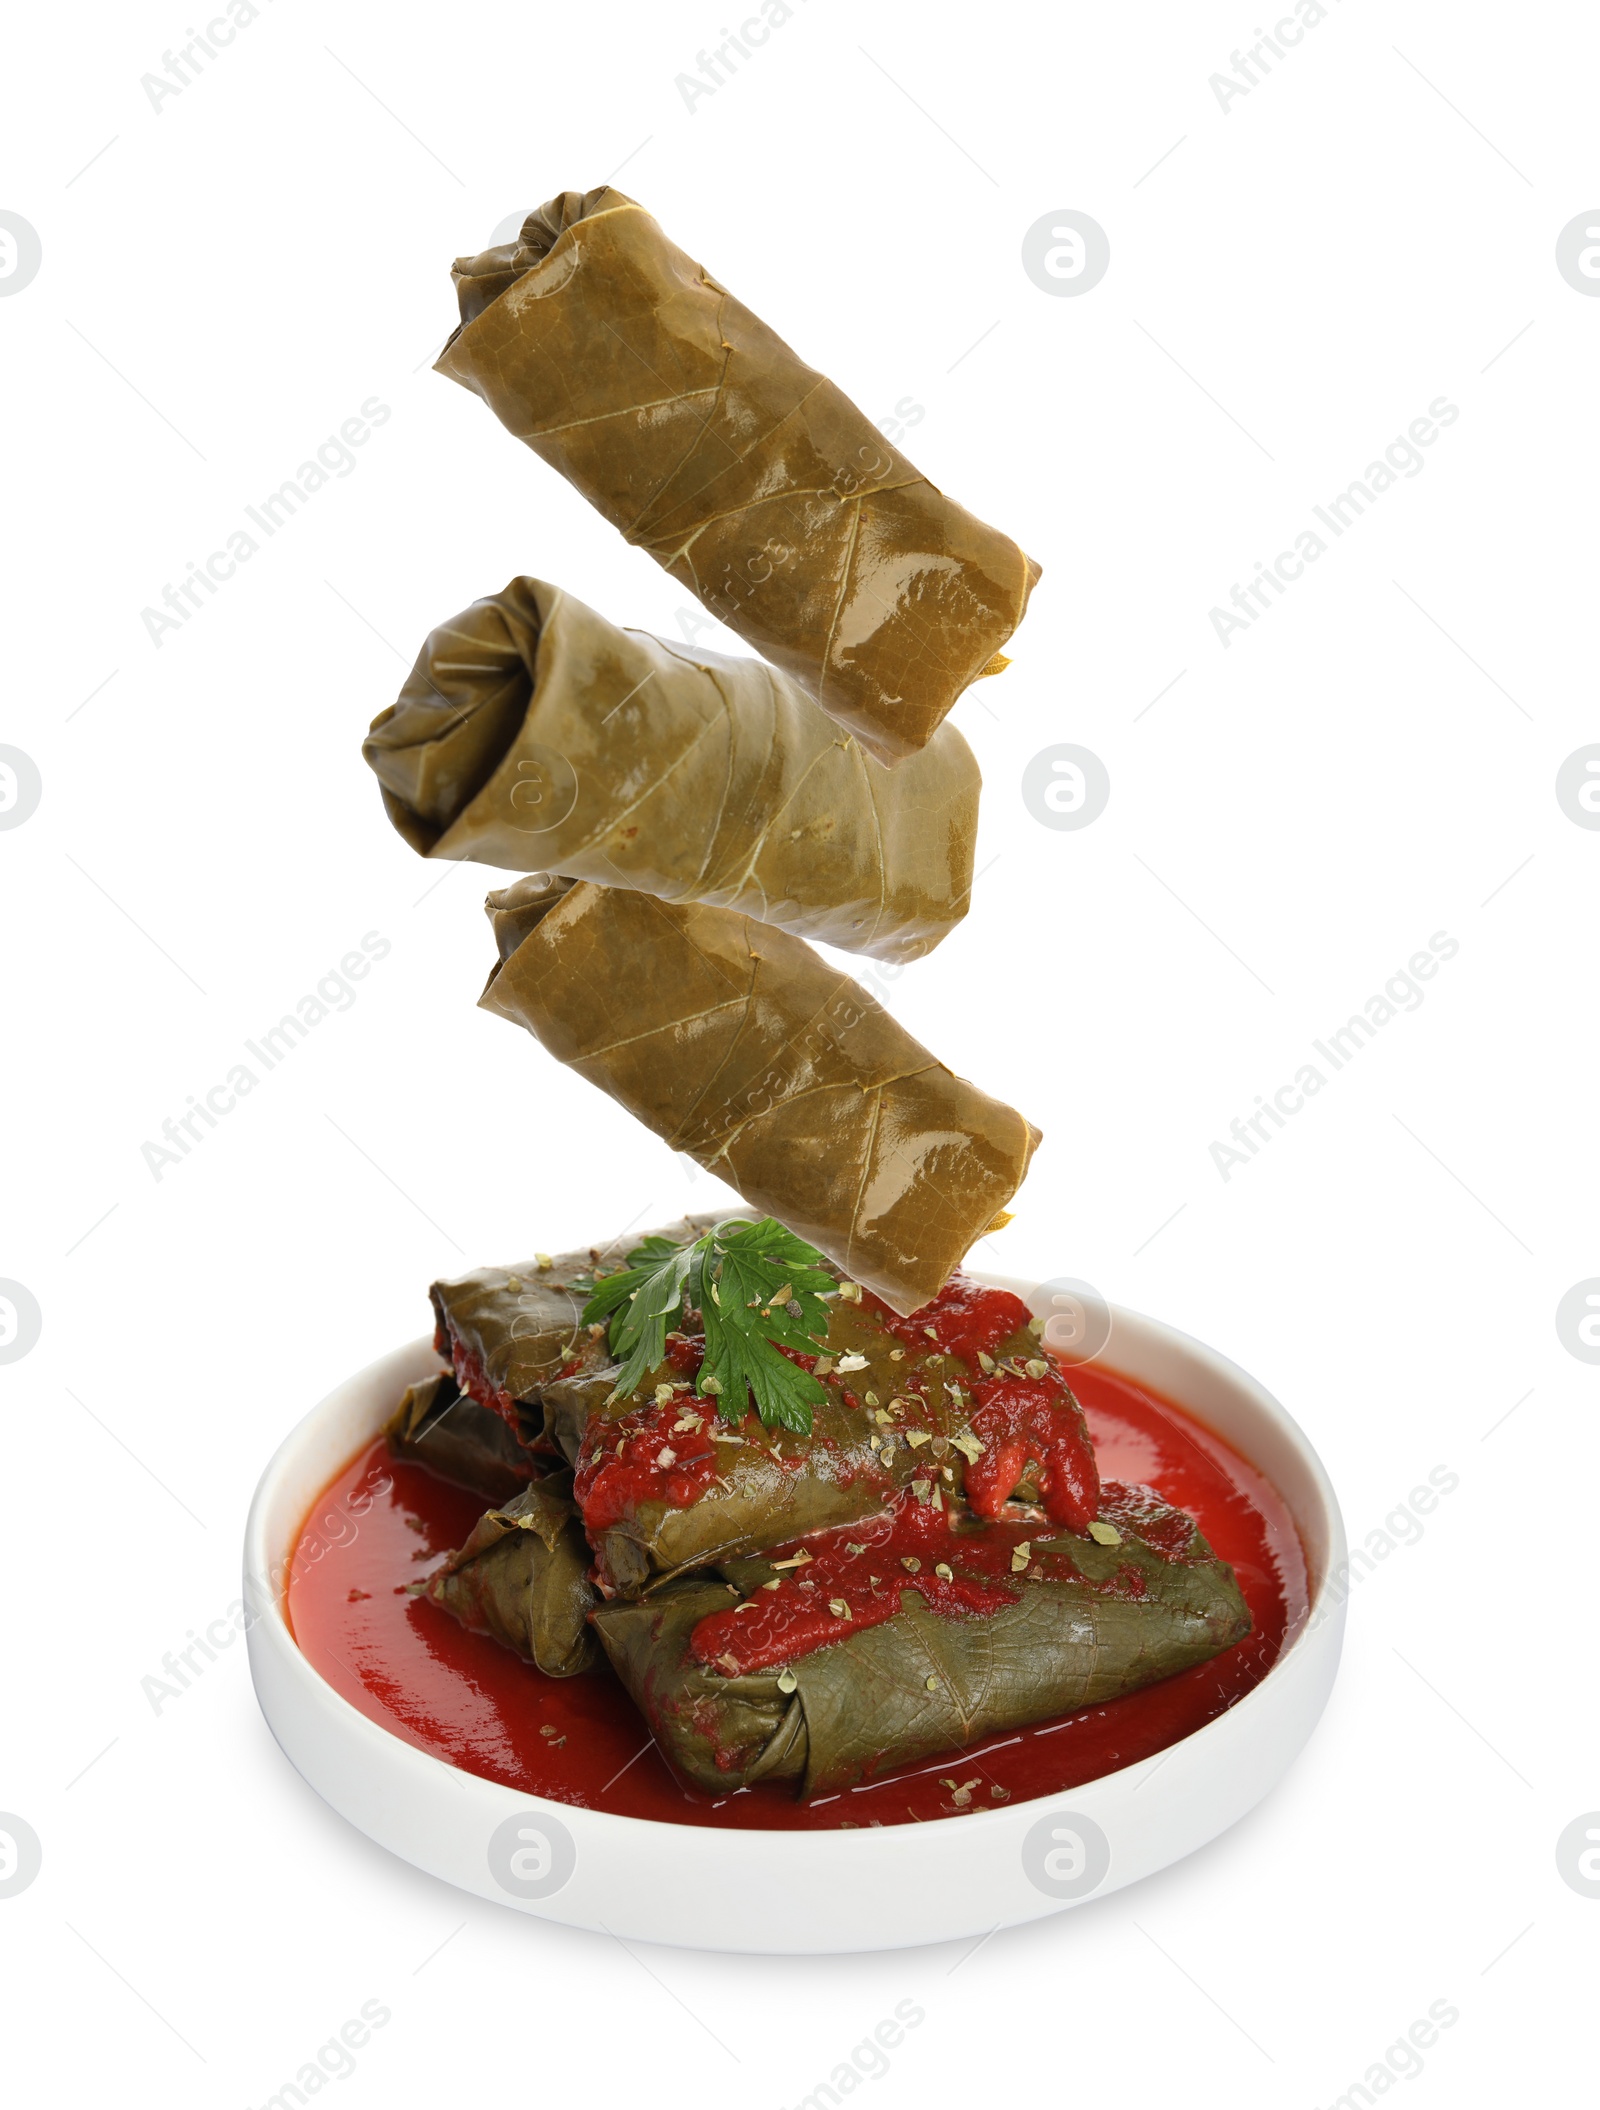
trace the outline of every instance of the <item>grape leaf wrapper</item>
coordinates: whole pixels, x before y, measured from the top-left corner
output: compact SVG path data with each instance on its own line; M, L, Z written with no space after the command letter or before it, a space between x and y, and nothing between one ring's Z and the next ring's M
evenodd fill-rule
M435 367L481 397L505 426L575 486L616 527L888 765L921 750L963 690L992 667L1023 615L1040 567L1015 544L934 487L855 404L669 239L651 215L625 194L608 188L564 193L527 217L517 241L454 265L461 320Z

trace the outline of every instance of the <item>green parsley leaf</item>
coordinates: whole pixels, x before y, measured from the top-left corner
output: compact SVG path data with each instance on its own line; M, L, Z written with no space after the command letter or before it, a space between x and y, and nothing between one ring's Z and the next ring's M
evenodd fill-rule
M625 1268L580 1287L587 1287L590 1293L579 1322L586 1325L608 1319L633 1293L647 1277L648 1270Z
M660 1235L651 1235L627 1253L625 1266L606 1272L586 1270L572 1276L568 1286L590 1300L582 1314L581 1323L590 1324L605 1318L633 1293L645 1276L677 1250L672 1241Z
M764 1424L810 1434L813 1407L827 1396L822 1382L781 1353L815 1354L826 1345L829 1314L825 1299L838 1288L818 1251L771 1218L759 1221L727 1220L684 1247L654 1236L628 1254L628 1267L595 1283L582 1322L609 1321L609 1346L621 1364L611 1397L626 1398L664 1359L667 1330L688 1308L699 1309L705 1331L705 1353L697 1389L703 1397L715 1397L720 1417L737 1424L754 1405Z
M664 1361L666 1333L671 1322L681 1314L685 1300L685 1284L696 1249L691 1246L674 1250L656 1266L627 1271L641 1279L618 1301L610 1332L610 1346L622 1365L611 1396L624 1398L636 1390L643 1376ZM601 1284L601 1293L611 1285Z
M826 1389L818 1379L783 1356L771 1340L748 1322L763 1324L758 1311L725 1301L721 1308L712 1305L703 1314L706 1327L706 1352L697 1387L705 1397L707 1378L715 1381L719 1415L733 1423L742 1419L752 1396L762 1422L808 1436L812 1427L812 1408L826 1397ZM819 1344L807 1338L801 1352L814 1352Z

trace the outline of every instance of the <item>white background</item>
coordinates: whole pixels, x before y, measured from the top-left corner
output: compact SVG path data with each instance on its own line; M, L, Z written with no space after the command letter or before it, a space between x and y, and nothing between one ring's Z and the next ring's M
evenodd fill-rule
M1407 2088L1453 2104L1539 2095L1587 2047L1600 1908L1560 1880L1556 1837L1597 1804L1592 1607L1596 1377L1556 1336L1557 1301L1600 1267L1594 1215L1595 875L1600 843L1556 804L1557 767L1600 734L1594 670L1595 302L1557 274L1556 235L1595 204L1593 90L1600 30L1575 4L1538 12L1346 0L1224 113L1208 80L1255 31L1244 6L957 10L811 0L692 112L677 85L726 18L698 4L420 9L278 0L159 112L142 89L190 18L142 0L15 19L0 202L38 229L43 269L0 308L7 476L5 741L42 772L39 811L1 839L8 1116L0 1270L40 1300L41 1344L0 1372L5 1697L0 1802L42 1837L43 1874L0 1908L5 2062L31 2101L261 2105L369 1998L393 2012L340 2088L373 2103L554 2086L682 2104L796 2104L903 1998L926 2009L871 2101L1122 2088L1209 2106L1329 2104L1438 1999L1460 2010ZM1278 1392L1324 1453L1359 1543L1438 1465L1461 1484L1356 1590L1342 1682L1307 1757L1256 1816L1189 1864L1086 1910L961 1949L799 1962L622 1949L465 1898L389 1858L326 1812L274 1747L237 1647L156 1716L139 1682L231 1600L248 1494L279 1437L335 1380L421 1328L430 1276L708 1204L718 1190L474 1001L491 955L479 871L427 870L387 827L358 745L432 625L523 570L553 578L619 620L674 634L684 595L429 362L454 315L447 267L513 212L611 177L876 419L913 401L912 459L1045 566L1012 669L959 708L987 779L973 913L889 1000L939 1054L1045 1128L1018 1222L976 1257L1021 1275L1075 1274L1218 1345ZM392 945L359 994L158 1179L140 1151L369 930ZM1440 930L1459 954L1257 1157L1224 1181L1209 1148ZM373 395L393 414L308 506L158 649L140 615ZM1208 615L1443 394L1460 417L1282 599L1224 650ZM1042 827L1021 800L1024 765L1062 740L1089 746L1111 773L1109 809L1081 832ZM1065 207L1106 228L1112 266L1090 294L1050 298L1021 269L1025 231Z

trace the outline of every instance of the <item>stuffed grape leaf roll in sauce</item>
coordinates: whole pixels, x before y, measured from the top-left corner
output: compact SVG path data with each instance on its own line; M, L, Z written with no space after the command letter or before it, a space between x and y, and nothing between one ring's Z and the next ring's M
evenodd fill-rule
M663 1357L627 1387L601 1327L541 1336L511 1329L539 1324L540 1307L580 1278L586 1289L607 1280L603 1267L580 1275L568 1257L544 1272L487 1270L432 1288L444 1349L470 1385L514 1420L531 1449L575 1467L575 1497L604 1591L633 1597L677 1574L883 1513L905 1498L937 1517L949 1503L997 1517L1012 1499L1035 1504L1053 1521L1085 1529L1096 1516L1100 1487L1082 1413L1061 1370L1040 1346L1021 1300L958 1275L909 1321L854 1283L827 1297L825 1329L808 1354L783 1351L815 1381L803 1428L767 1422L746 1400L738 1411L709 1388L704 1315L689 1308L666 1335Z
M612 1367L604 1327L586 1328L581 1319L596 1275L619 1269L634 1246L654 1238L677 1244L694 1239L719 1218L690 1215L653 1232L625 1236L602 1245L552 1255L543 1253L508 1267L485 1267L433 1282L429 1292L434 1315L436 1352L449 1364L455 1386L475 1404L497 1416L520 1445L554 1456L544 1438L544 1394L552 1382Z
M506 1501L519 1494L542 1467L503 1417L462 1390L452 1373L444 1370L409 1387L385 1431L392 1455L417 1462L439 1477L494 1501Z
M509 1502L485 1514L465 1543L427 1579L427 1595L471 1630L488 1633L554 1677L569 1676L593 1668L599 1653L588 1615L600 1599L588 1576L590 1556L571 1494L571 1475L561 1471L529 1484Z
M715 1795L762 1780L793 1780L806 1799L858 1786L887 1772L1079 1708L1115 1699L1216 1656L1250 1632L1251 1618L1230 1567L1216 1558L1192 1520L1144 1488L1108 1485L1093 1531L1068 1532L1030 1520L927 1519L915 1509L809 1539L768 1559L719 1563L719 1577L680 1580L644 1602L602 1604L591 1623L669 1762L684 1779Z

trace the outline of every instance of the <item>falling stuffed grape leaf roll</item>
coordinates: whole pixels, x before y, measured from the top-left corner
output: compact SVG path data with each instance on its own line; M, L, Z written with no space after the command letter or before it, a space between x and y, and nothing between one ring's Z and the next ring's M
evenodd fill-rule
M931 1298L1020 1186L1039 1134L1027 1120L943 1066L849 976L826 965L803 941L725 910L679 906L589 883L568 887L536 877L489 898L502 958L479 1002L536 1035L549 1052L608 1093L658 1136L734 1187L756 1211L774 1216L902 1313Z
M1013 541L976 518L933 486L854 404L672 242L651 215L619 190L563 193L526 219L518 241L454 265L461 319L436 368L483 398L507 428L568 479L605 517L888 764L926 744L960 693L989 667L1020 621L1040 569Z
M926 953L964 916L970 895L980 779L970 748L952 725L891 776L879 768L786 677L759 660L730 658L621 629L558 588L521 577L430 634L397 701L376 719L363 749L399 833L424 855L562 875L739 911L813 939L900 962Z

